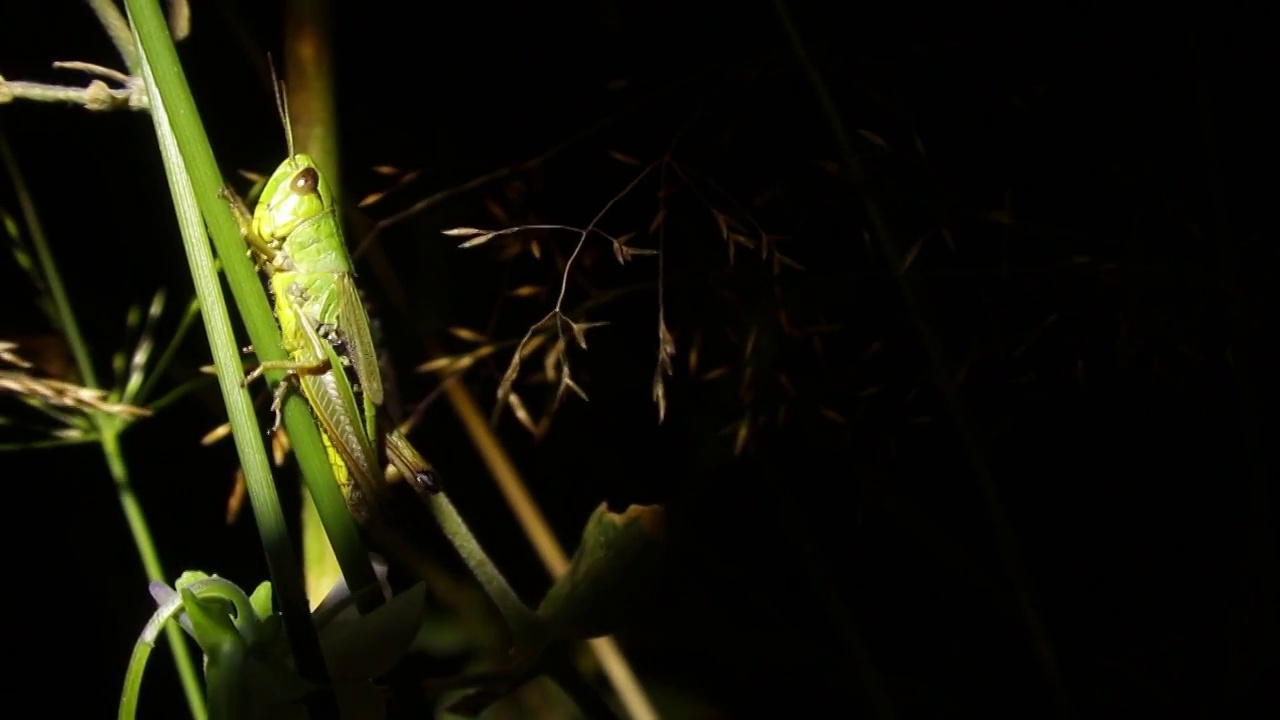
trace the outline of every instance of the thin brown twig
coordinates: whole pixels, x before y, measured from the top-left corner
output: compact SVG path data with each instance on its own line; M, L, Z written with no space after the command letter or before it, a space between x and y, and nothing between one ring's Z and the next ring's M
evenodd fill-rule
M763 228L755 219L753 215L730 193L724 189L710 178L690 168L686 173L686 168L679 163L672 163L676 172L703 201L708 207L714 209L714 205L710 200L697 186L690 174L697 174L700 180L705 183L735 206L742 215L751 225L762 239L769 237Z
M577 337L579 328L563 311L563 304L572 267L591 233L596 232L609 239L616 249L623 248L623 241L597 229L598 224L617 202L627 195L656 167L665 162L665 157L648 165L640 172L618 193L608 201L585 228L578 229L579 238L562 271L560 288L554 307L528 329L517 346L510 363L498 387L497 400L491 421L495 423L502 407L510 398L514 381L518 375L525 348L535 333L549 322L555 321L557 334L561 342L568 346L563 332L566 321L573 328ZM566 351L559 354L561 382L557 392L557 402L568 389L585 398L585 394L572 380ZM472 246L508 231L485 232L469 228L458 228L444 232L449 235L477 235L462 246ZM561 228L566 226L545 226Z
M675 353L674 341L665 322L665 221L658 224L658 279L657 296L658 334L659 338L657 358L652 387L652 396L658 408L658 419L660 424L665 418L667 404L665 384L663 374L670 376L673 372L672 358ZM659 194L659 213L663 211L663 203L666 195L668 158L665 156L660 175Z
M555 309L558 314L561 310L563 300L566 292L569 272L573 263L584 244L587 236L603 218L615 204L632 191L653 169L666 161L665 157L646 166L623 190L608 201L581 233L578 241L566 264Z
M584 139L610 125L630 110L607 117L536 156L520 163L499 168L474 178L462 184L439 191L421 200L402 210L376 222L373 227L360 241L353 250L353 258L358 258L383 230L410 217L421 213L448 199L469 191L474 190L518 172L529 170L543 163Z
M140 67L138 55L133 35L127 19L113 0L87 0L90 7L97 17L129 71L131 75L137 75Z

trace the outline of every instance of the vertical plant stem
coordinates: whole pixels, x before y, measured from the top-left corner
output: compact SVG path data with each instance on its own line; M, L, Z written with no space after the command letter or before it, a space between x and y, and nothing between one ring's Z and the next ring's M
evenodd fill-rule
M482 587L493 601L510 626L518 649L537 648L544 644L541 623L535 614L524 605L470 531L444 492L432 496L427 503L444 533Z
M83 385L94 388L98 387L90 355L64 287L58 267L23 177L5 137L0 132L0 151L14 184L34 252L55 313L54 318L71 348ZM103 414L93 414L92 418L108 469L116 486L117 496L148 580L167 582L154 542L141 507L132 489L119 441L120 423L117 418ZM203 686L183 633L174 625L166 626L166 634L187 702L193 717L202 720L206 717Z
M341 205L337 120L332 59L332 3L328 0L286 0L286 78L294 136L299 149L309 153L327 176ZM447 497L442 494L432 498L428 505L448 538L510 625L518 644L540 644L541 625L534 613L524 606L488 556ZM647 720L658 717L629 665L612 638L596 638L591 644L627 709L636 720ZM556 578L568 568L568 560L527 492L525 507L532 507L534 516L525 527L536 526L542 529L541 551L550 543L549 556L544 552L544 560L554 556L547 567ZM404 312L403 294L396 285L387 290ZM496 438L489 432L486 437L496 445ZM519 477L514 482L523 489Z
M250 396L243 384L242 365L205 229L205 222L239 235L225 207L220 208L224 223L214 221L220 212L215 211L221 179L166 24L155 0L128 0L129 17L137 38L142 75L146 85L161 153L164 160L188 262L196 290L222 394L245 475L273 585L273 593L278 600L297 669L304 678L327 687L328 673L310 614L300 568L276 494ZM312 713L336 717L337 707L331 692L310 698ZM225 244L235 243L230 234L220 239ZM248 265L241 249L238 259Z
M33 201L6 138L0 134L0 150L15 188L41 274L46 284L55 315L52 319L63 333L75 360L81 384L94 389L99 388L89 349L80 330Z
M340 207L343 199L339 152L332 44L332 3L328 0L287 0L285 4L285 71L295 143L299 149L311 155L324 175Z
M285 5L284 49L285 55L285 100L289 110L288 117L296 150L310 155L326 178L339 206L342 198L336 127L336 111L333 96L330 10L329 3L318 0L288 0ZM334 572L334 564L341 565L326 534L313 531L315 524L323 518L314 510L315 502L310 493L304 493L302 514L304 567L309 585L319 585Z
M118 501L149 581L167 583L172 582L164 574L154 542L141 507L132 489L127 468L115 427L103 427L115 424L108 421L99 424L99 438L107 465L116 487ZM193 661L184 633L176 624L168 623L163 630L170 645L188 706L193 717L202 720L207 716L201 677Z
M934 382L942 393L951 418L958 432L984 499L1003 565L1024 624L1055 695L1059 714L1064 717L1070 716L1068 693L1059 671L1055 654L1023 578L1016 538L976 432L969 421L941 344L934 330L924 293L915 276L903 270L902 254L895 242L889 221L874 198L874 191L853 147L850 136L821 74L809 55L806 47L792 19L785 0L774 0L774 5L798 61L807 75L842 156L846 170L869 219L876 242L895 277L929 359Z
M218 197L223 182L165 24L153 2L136 1L156 24L139 28L139 38L149 53L154 48L163 55L151 65L157 81L172 88L173 121L192 185L219 256L224 274L258 358L275 361L287 357L280 342L280 332L256 269L246 256L244 241L224 201ZM337 487L316 423L304 399L298 393L289 393L283 408L283 418L303 476L340 563L346 582L358 599L358 605L362 613L377 607L383 602L377 580L356 526ZM269 472L260 477L250 476L245 457L241 457L252 499L275 491ZM285 374L275 370L266 374L269 383L278 383ZM253 422L253 430L247 437L256 442L260 436ZM136 22L135 0L127 4ZM237 351L237 373L242 368L236 345L229 346ZM245 432L235 429L237 440ZM255 516L261 512L255 504ZM265 483L255 490L255 483Z

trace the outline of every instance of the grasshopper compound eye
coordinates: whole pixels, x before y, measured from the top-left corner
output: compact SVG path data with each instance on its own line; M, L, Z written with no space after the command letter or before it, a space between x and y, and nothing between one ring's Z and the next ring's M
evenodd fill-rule
M316 169L312 167L306 167L294 175L290 183L290 189L296 195L308 195L317 192L319 181L319 175Z

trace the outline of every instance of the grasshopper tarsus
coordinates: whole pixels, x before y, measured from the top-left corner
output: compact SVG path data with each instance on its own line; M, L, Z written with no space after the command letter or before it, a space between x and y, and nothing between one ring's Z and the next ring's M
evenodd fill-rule
M272 434L280 429L282 422L282 408L284 399L289 389L290 383L296 376L292 374L289 374L279 382L273 394L273 400L271 409L274 414L274 423L271 429Z
M255 380L262 376L264 372L263 368L257 367L242 378L241 387L247 387Z

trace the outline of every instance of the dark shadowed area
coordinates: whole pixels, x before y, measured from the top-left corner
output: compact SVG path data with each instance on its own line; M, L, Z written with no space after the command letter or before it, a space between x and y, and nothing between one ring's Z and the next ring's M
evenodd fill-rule
M488 347L459 376L488 414L520 337L554 307L566 273L563 310L578 322L605 322L568 350L572 379L591 400L569 393L552 412L557 386L543 370L554 332L527 357L513 386L536 433L506 406L494 429L561 541L571 552L595 506L661 503L667 509L662 572L634 595L617 639L664 717L741 717L753 712L887 718L1280 717L1275 389L1275 227L1262 210L1275 202L1260 146L1271 131L1273 40L1258 17L1203 8L1159 11L788 3L592 2L550 3L335 3L333 51L348 240L441 191L451 193L388 227L356 262L407 412L430 397L412 440L434 461L459 509L523 599L535 604L551 581L455 412L423 363ZM10 652L23 654L10 680L46 712L113 713L130 650L154 606L97 444L0 454L9 499ZM138 340L125 317L164 287L168 305L153 333L171 336L193 291L152 126L147 115L17 101L0 105L0 128L21 170L103 379ZM268 577L250 511L224 522L238 460L229 440L204 448L199 439L228 417L208 377L196 390L126 432L124 454L168 573L200 568L250 587ZM282 56L285 12L274 3L195 3L191 36L177 47L223 174L270 172L286 152L264 61ZM84 4L15 3L0 21L0 76L83 85L83 75L49 68L58 59L120 66L111 45ZM8 253L0 258L0 336L51 377L70 368L28 277ZM167 652L157 652L142 692L146 717L182 717L186 709ZM158 383L167 390L191 380L211 358L198 322ZM600 234L542 228L511 233L468 249L443 229L592 224ZM0 397L3 443L38 439L10 394ZM9 174L0 179L0 210L23 218ZM438 537L431 549L461 582L467 571ZM659 312L674 345L670 374L661 371ZM610 238L655 252L619 263ZM434 675L459 672L460 662L435 659ZM291 462L276 473L283 487L298 482Z

